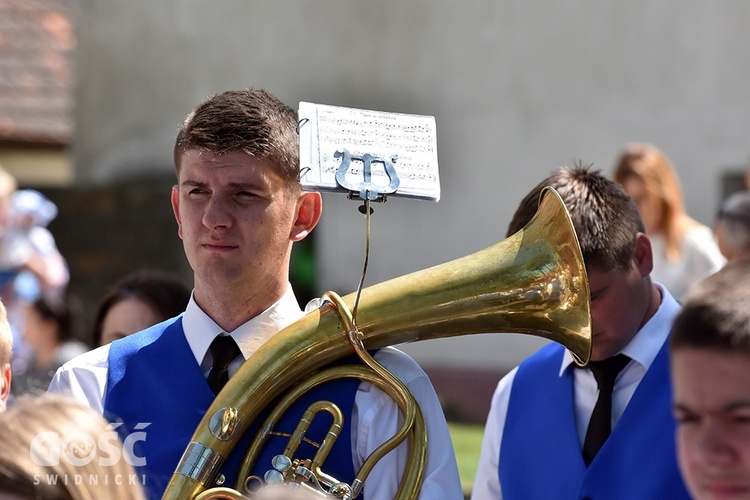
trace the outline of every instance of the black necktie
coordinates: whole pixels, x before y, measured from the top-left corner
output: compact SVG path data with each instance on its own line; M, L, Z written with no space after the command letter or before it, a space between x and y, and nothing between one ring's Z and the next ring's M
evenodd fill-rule
M228 380L228 368L231 361L242 353L234 340L231 336L223 335L219 335L213 341L210 346L210 350L213 358L213 364L207 378L208 383L215 395L219 393Z
M630 358L622 354L602 361L588 363L588 368L592 371L596 379L599 390L599 395L590 420L583 447L583 457L587 466L589 465L610 434L611 428L612 393L615 380L618 374L629 362Z

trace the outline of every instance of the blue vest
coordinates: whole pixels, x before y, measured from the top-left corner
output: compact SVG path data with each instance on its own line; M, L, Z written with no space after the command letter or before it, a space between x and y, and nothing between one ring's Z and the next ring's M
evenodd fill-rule
M145 488L149 498L160 498L201 419L213 401L214 396L189 347L182 328L181 316L112 343L110 348L108 378L104 409L105 416L112 422L121 423L118 429L124 441L129 437L134 443L134 456L145 460L145 465L135 467L139 477L145 476ZM351 413L359 380L339 380L317 387L295 402L274 430L291 434L310 403L323 399L335 402L344 413L345 425L323 467L325 472L344 482L351 483L355 475L351 453ZM234 487L238 469L250 442L265 418L263 413L251 425L245 437L235 448L222 470L227 479L226 485ZM266 449L257 462L253 473L261 477L270 468L270 457L283 452L288 438L272 437ZM305 436L319 444L328 430L330 418L326 412L320 412ZM310 444L302 442L295 457L312 458L316 449Z
M671 410L672 397L666 344L662 348L634 394L616 427L588 468L583 461L575 420L572 367L559 376L564 348L556 343L546 346L521 364L514 379L500 453L499 474L504 500L564 500L581 499L604 500L639 500L690 499L677 467L674 436L675 425Z

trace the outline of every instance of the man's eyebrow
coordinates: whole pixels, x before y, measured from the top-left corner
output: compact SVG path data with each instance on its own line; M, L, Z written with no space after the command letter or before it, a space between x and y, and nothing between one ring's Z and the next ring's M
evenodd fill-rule
M252 190L256 191L261 190L268 190L267 186L263 185L262 183L252 182L233 182L228 184L229 188L240 190ZM190 179L185 179L179 185L188 187L192 186L197 187L201 187L207 185L207 183L198 180Z
M745 409L750 408L750 399L745 399L741 400L731 401L721 406L719 410L723 412ZM673 410L678 411L690 413L695 413L690 407L683 403L675 402L673 405Z
M251 190L265 189L265 186L259 183L253 182L234 182L229 184L230 187L237 189L253 189Z
M182 186L201 186L205 184L205 183L195 180L189 179L185 179L179 184Z
M750 399L744 399L740 400L732 401L724 406L722 409L726 411L738 410L743 409L750 408Z

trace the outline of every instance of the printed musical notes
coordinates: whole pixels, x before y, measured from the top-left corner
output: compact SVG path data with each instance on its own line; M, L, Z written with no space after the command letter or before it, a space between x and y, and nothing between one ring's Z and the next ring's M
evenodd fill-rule
M364 185L394 185L391 174L394 169L398 177L397 190L392 195L439 201L440 187L438 168L436 140L436 125L434 117L428 116L392 113L299 102L301 182L303 189L346 192L355 191L351 186ZM342 157L347 157L346 169L342 172Z

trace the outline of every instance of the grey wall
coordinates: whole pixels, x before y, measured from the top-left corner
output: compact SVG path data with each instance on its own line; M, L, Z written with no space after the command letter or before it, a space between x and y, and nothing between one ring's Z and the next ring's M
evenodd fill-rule
M471 253L502 239L508 221L521 195L555 167L581 160L608 171L620 150L629 141L651 141L669 154L682 178L690 214L708 224L720 199L721 175L744 167L750 151L750 50L750 3L743 0L718 0L711 2L654 1L426 0L280 0L128 0L79 0L79 78L75 148L77 179L81 185L103 185L156 170L171 173L171 147L178 122L201 99L228 88L265 87L291 105L303 101L436 116L443 199L439 203L394 199L375 209L372 231L373 241L367 283L373 283ZM352 201L326 194L324 219L317 231L319 287L347 294L357 286L363 258L364 222ZM424 363L510 365L538 344L535 338L500 336L433 342L407 349Z

